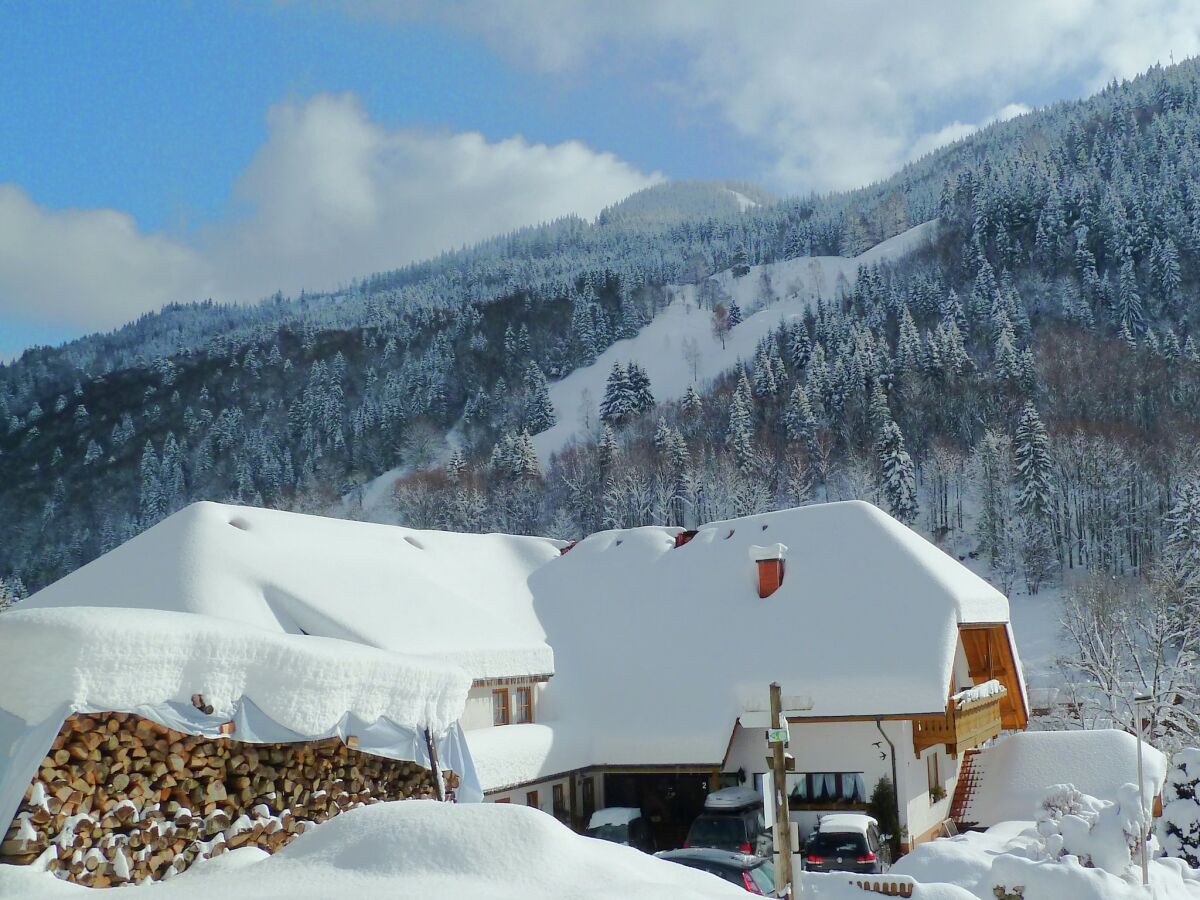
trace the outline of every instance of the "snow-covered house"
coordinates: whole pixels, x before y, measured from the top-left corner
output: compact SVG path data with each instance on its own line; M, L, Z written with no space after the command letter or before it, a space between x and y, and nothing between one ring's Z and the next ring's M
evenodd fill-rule
M948 814L963 752L1005 731L1025 728L1029 713L1005 596L934 546L868 503L850 502L805 507L708 525L691 534L656 526L594 534L530 574L528 581L534 614L555 656L555 673L538 695L532 723L488 728L463 720L480 779L491 799L546 804L547 794L564 799L577 816L603 805L644 806L668 839L680 839L709 787L734 781L756 782L767 767L768 684L780 682L791 730L796 772L788 777L794 817L806 831L823 811L863 807L878 779L895 777L908 844L937 834Z
M197 503L27 601L29 607L100 605L193 612L286 634L346 640L463 669L470 681L460 721L480 787L490 801L530 804L578 823L602 806L641 806L657 824L662 842L680 841L710 788L736 782L755 783L765 770L768 684L782 684L796 772L788 778L794 816L806 829L822 811L862 807L878 779L896 777L901 819L910 844L936 832L948 815L963 752L1002 732L1026 727L1027 702L1004 596L937 548L868 503L850 502L806 507L707 525L694 532L655 526L595 534L573 545L541 538L441 533Z
M540 676L551 668L550 648L511 629L493 593L443 563L421 564L422 545L401 529L201 502L189 507L33 596L0 619L0 824L0 860L24 862L52 846L58 873L100 884L155 877L248 839L273 851L310 824L360 803L453 791L460 801L482 798L459 723L472 685L466 670ZM503 577L522 551L504 551L492 576ZM464 619L487 625L485 629L454 637ZM472 541L475 550L507 539ZM487 633L487 642L475 643L468 634Z

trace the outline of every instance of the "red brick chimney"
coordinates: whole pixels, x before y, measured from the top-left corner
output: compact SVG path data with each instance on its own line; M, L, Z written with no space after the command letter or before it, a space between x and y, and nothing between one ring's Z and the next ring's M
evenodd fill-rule
M750 546L749 551L750 558L757 564L758 584L758 591L760 598L767 598L776 591L782 583L784 577L785 559L787 547L779 542L765 547L757 546Z

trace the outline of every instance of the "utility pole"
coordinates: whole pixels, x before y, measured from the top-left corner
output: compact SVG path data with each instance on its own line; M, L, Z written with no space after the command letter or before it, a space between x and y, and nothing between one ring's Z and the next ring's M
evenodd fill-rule
M1136 719L1138 796L1139 796L1139 830L1140 866L1143 886L1149 886L1147 850L1148 837L1147 816L1147 807L1144 788L1143 741L1144 705L1148 704L1153 698L1149 695L1139 695L1135 700L1134 706Z
M776 887L785 890L782 896L793 897L792 856L791 847L791 831L786 780L785 740L771 740L775 818L773 832L775 848L777 855ZM781 689L779 683L771 683L770 688L770 708L772 727L776 732L776 737L783 737L777 732L788 728L782 712Z

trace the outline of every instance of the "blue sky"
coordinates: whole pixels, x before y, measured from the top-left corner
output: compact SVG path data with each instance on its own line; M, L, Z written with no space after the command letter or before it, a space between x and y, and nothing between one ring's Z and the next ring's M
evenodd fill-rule
M122 3L29 1L0 4L0 360L35 342L53 342L118 324L167 302L205 298L248 302L275 290L321 289L504 230L573 212L586 216L663 177L752 179L780 194L851 187L890 173L903 162L989 122L1055 99L1083 96L1109 79L1200 50L1200 29L1185 0L1151 0L1133 13L1117 0L1088 0L1050 6L1031 0L992 5L936 0L902 11L889 2L683 0L586 2L582 0L321 0Z
M575 138L596 149L612 151L643 171L662 170L674 178L740 178L753 168L754 147L720 123L672 111L665 97L650 92L629 103L645 73L635 78L610 71L597 78L575 76L551 80L504 63L480 40L428 22L399 27L332 9L216 1L200 3L35 3L0 7L0 32L15 37L0 56L0 108L23 127L0 130L0 180L21 183L39 203L52 207L110 207L128 210L145 229L185 230L228 213L230 187L266 138L265 110L277 101L325 92L355 91L371 118L387 126L480 131L492 141L516 134L551 144ZM656 66L669 71L673 60L663 57Z

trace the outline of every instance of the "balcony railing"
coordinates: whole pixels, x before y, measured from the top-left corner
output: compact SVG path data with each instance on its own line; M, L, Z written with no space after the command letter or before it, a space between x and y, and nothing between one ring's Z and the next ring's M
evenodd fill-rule
M914 751L918 757L927 748L941 744L945 745L948 753L955 755L964 750L979 746L1002 731L1001 704L1006 689L997 682L991 681L951 696L944 715L914 718Z

